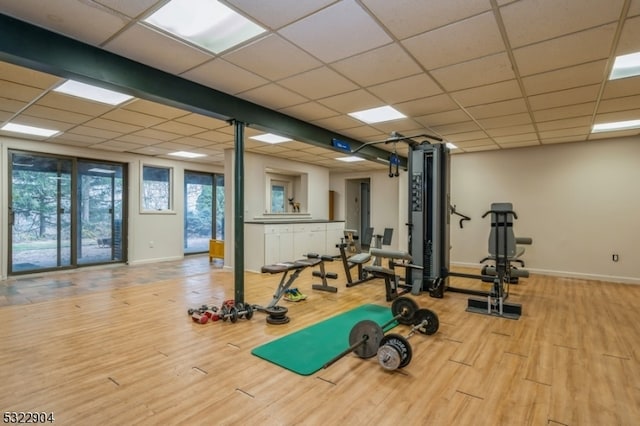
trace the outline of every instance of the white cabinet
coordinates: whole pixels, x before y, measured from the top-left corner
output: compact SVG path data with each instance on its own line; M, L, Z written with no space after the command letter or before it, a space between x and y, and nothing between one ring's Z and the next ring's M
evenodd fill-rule
M294 255L292 225L288 224L279 224L275 225L264 225L264 265L293 260Z
M336 245L343 234L344 222L329 222L287 223L268 224L256 223L245 223L245 270L260 272L262 266L280 262L291 261L302 258L304 254L313 253L333 255L337 253Z

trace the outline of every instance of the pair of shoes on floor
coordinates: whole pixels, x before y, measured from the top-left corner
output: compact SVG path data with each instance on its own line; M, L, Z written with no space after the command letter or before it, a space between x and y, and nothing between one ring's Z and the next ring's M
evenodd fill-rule
M304 300L308 297L307 296L300 292L297 288L292 288L294 289L289 289L285 291L284 299L288 301L298 302L299 301Z

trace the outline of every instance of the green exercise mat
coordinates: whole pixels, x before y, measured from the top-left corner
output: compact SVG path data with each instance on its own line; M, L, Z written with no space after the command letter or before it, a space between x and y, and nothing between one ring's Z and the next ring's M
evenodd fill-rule
M250 352L254 355L301 375L310 375L321 369L326 363L349 347L349 334L353 326L360 321L367 319L375 322L382 326L391 320L393 316L390 307L371 304L366 304L313 325L255 348ZM384 330L387 331L397 325L395 321Z

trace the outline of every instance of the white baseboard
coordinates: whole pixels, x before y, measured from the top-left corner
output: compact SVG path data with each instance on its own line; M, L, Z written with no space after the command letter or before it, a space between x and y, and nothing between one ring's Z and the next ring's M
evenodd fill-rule
M533 274L537 274L551 276L566 278L573 278L594 281L599 281L623 283L634 284L640 284L640 278L595 274L591 274L567 271L561 271L532 268L527 267L526 270ZM482 264L461 262L451 262L451 266L456 266L468 268L474 268L481 269L483 265Z
M136 265L152 263L181 260L184 259L184 256L173 256L171 257L159 258L143 259L126 262L130 265Z

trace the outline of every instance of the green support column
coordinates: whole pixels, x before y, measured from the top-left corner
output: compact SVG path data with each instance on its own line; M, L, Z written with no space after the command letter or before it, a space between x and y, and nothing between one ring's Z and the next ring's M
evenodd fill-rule
M234 282L235 296L234 298L236 303L244 302L244 130L245 124L240 121L234 120L235 149L234 170Z

